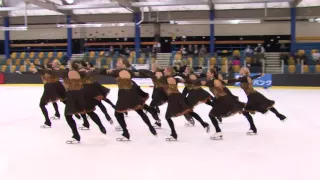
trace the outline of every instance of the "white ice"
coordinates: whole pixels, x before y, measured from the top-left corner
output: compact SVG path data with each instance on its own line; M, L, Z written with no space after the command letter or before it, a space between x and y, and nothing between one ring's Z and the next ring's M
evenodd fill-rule
M158 137L152 136L148 129L135 112L130 112L126 120L131 134L132 142L125 143L114 140L121 136L121 132L116 132L113 127L109 125L99 109L95 110L107 128L108 134L104 135L100 133L96 125L91 121L91 131L80 131L83 143L75 145L68 145L64 142L71 137L71 132L64 118L54 121L51 129L41 129L40 125L45 122L38 104L43 88L40 86L36 87L14 86L0 86L0 180L98 180L102 179L115 180L253 180L319 180L320 150L320 120L318 114L320 110L320 90L281 90L277 89L259 90L269 98L276 101L276 108L289 118L285 123L280 122L272 112L265 115L258 114L253 116L259 132L259 136L245 136L249 126L247 121L241 114L225 119L221 127L224 133L224 141L211 141L199 123L193 128L184 127L185 119L181 117L174 119L179 137L179 141L169 143L164 140L170 133L168 126L164 118L166 105L161 107L161 118L163 122L164 129L158 131ZM208 117L209 107L203 104L194 109L203 119L211 124ZM242 90L234 88L230 90L245 102L246 98ZM117 95L117 89L113 87L109 97L115 103ZM54 114L52 104L47 105L50 116ZM105 104L109 113L113 116L114 111L109 105ZM59 103L60 113L63 115L64 105ZM142 88L151 94L152 88ZM81 125L82 121L77 120L77 124Z

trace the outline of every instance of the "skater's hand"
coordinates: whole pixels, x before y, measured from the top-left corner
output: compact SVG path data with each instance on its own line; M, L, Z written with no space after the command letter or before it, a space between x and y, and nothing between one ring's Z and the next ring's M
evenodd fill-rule
M113 69L109 69L108 71L107 69L107 73L112 73L113 71Z
M206 81L201 81L201 83L203 86L206 85Z

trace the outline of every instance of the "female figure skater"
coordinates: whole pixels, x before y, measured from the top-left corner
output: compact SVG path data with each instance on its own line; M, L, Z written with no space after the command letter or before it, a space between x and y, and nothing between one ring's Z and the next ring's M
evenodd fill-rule
M37 72L41 74L41 78L43 83L44 83L44 90L42 96L40 100L40 104L39 105L42 112L45 118L45 121L43 125L41 125L41 128L51 128L52 123L50 119L60 119L60 115L57 103L57 101L64 101L66 97L66 92L62 84L59 80L60 78L57 76L51 74L45 73L47 72L42 69L40 69L36 70L35 68L31 68L30 70L35 73ZM49 118L48 112L45 106L51 102L52 102L55 112L55 116L51 118ZM61 63L57 60L53 60L52 64L47 65L52 69L55 70L59 70L60 64Z
M154 86L152 96L152 100L149 107L154 109L147 111L153 113L153 116L156 121L155 125L157 126L155 127L161 128L161 121L158 116L157 113L157 108L163 104L167 102L168 99L164 89L165 85L166 87L166 82L164 76L164 75L161 69L157 68L155 62L152 66L152 70L151 71L147 70L140 70L138 71L140 76L143 77L147 78L151 78L153 82Z
M97 82L94 77L95 76L100 74L100 69L96 70L92 65L88 63L88 64L83 61L81 61L81 65L84 67L78 71L81 71L90 72L91 76L85 76L83 79L83 84L84 92L86 96L86 101L94 101L96 105L100 108L111 125L113 124L113 120L112 119L108 113L106 107L102 104L101 100L105 100L110 91L110 89L106 88ZM84 130L89 130L90 126L89 122L85 114L82 114L83 123L83 127L78 128ZM113 105L111 101L109 102Z
M102 124L99 118L96 113L94 113L95 108L96 104L93 100L86 99L86 95L84 90L83 83L85 77L90 76L90 74L83 71L79 71L81 64L74 60L71 64L71 69L67 70L58 70L44 69L45 73L63 78L63 84L66 90L66 100L67 98L65 109L65 117L67 122L71 129L73 134L72 139L67 141L67 144L79 143L81 139L79 132L78 134L77 125L71 115L78 114L88 114L93 121L97 124L100 130L103 134L107 133L105 128Z
M253 88L253 79L254 79L261 76L261 75L250 77L250 72L248 68L245 67L240 70L240 75L243 76L239 78L226 81L226 82L230 83L235 82L240 82L241 84L240 86L246 94L248 99L246 106L244 110L243 114L248 120L250 124L250 128L248 132L247 133L248 135L257 134L257 129L250 114L255 114L255 112L259 112L263 114L264 114L269 111L273 112L281 121L284 121L287 117L280 113L274 108L275 101L267 99L266 97L257 91Z
M174 124L171 118L173 117L177 117L186 114L188 114L200 122L203 127L205 128L206 132L209 132L210 130L209 124L203 121L200 116L196 113L192 111L192 107L188 104L184 96L179 92L178 87L178 83L180 80L173 77L175 73L172 67L168 67L164 69L164 73L166 82L166 86L165 88L168 98L168 103L167 110L165 116L171 130L171 137L166 139L168 141L177 140L178 136L175 129Z
M122 138L117 138L118 141L129 140L130 136L124 117L123 113L131 110L135 110L146 124L148 126L151 133L156 136L157 134L148 117L143 111L142 109L145 102L141 97L137 89L132 82L132 78L135 76L133 71L126 69L131 66L128 60L122 57L117 61L117 69L113 70L102 70L101 74L109 76L116 77L118 82L119 91L118 92L118 98L115 109L115 116L117 120L123 131Z
M224 90L224 86L221 82L220 80L214 78L217 73L215 69L211 68L207 73L207 80L205 81L190 81L188 82L197 85L204 85L209 87L209 89L214 95L215 96L214 105L209 114L209 116L215 128L216 132L216 133L211 136L211 140L222 139L223 135L219 126L219 124L217 120L217 117L223 118L224 117L228 117L234 115L234 114L242 112L244 105L236 102L233 97Z

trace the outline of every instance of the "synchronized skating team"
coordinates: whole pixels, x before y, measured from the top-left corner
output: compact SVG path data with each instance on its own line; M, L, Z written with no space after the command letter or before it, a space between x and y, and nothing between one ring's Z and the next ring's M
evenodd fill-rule
M269 111L273 112L282 122L287 118L277 111L274 107L275 102L268 99L253 88L253 80L261 75L251 76L248 68L241 68L240 73L241 77L237 79L224 80L217 70L214 68L208 70L207 74L195 74L192 68L188 67L183 73L176 73L172 67L167 67L163 69L158 68L157 64L152 64L151 70L142 70L130 69L130 62L125 58L122 57L117 60L116 69L96 69L92 64L81 61L72 61L70 67L66 69L60 69L60 62L56 60L46 66L36 65L29 70L33 73L40 73L44 84L44 91L40 101L40 108L44 116L45 121L41 128L51 128L51 119L60 119L60 114L58 108L57 101L62 101L65 105L65 110L64 115L73 135L71 139L67 141L68 144L79 143L81 139L78 129L83 130L87 130L90 128L89 117L99 128L102 133L107 134L106 130L99 117L94 111L97 105L104 114L109 123L114 124L102 102L104 101L110 104L115 110L115 117L119 125L116 129L123 132L121 138L117 138L118 141L130 141L130 135L125 120L125 116L130 111L136 111L148 127L153 136L157 136L157 129L161 128L161 121L158 115L160 112L159 107L167 102L167 109L165 114L165 118L171 130L171 134L167 141L176 141L178 137L172 118L184 115L187 122L186 126L194 126L195 120L199 122L208 134L210 131L210 125L206 122L192 109L200 103L205 103L212 108L208 115L215 129L215 133L209 138L213 140L224 138L219 123L224 118L229 117L238 113L246 117L250 125L247 135L252 135L257 134L257 129L255 125L251 114L256 112L265 113ZM102 75L114 77L118 84L118 98L115 105L106 97L111 90L99 84L95 78L98 75ZM151 104L147 105L145 101L149 98L149 94L144 92L131 78L151 78L154 85ZM247 103L240 102L237 96L233 95L226 86L226 84L240 82L241 86L248 98ZM55 117L49 118L48 112L45 106L51 102L55 110ZM78 128L74 119L73 115L78 119L82 118L83 122L82 127ZM181 94L178 89L178 83L185 83L185 88ZM152 125L145 111L150 113L155 120L155 124ZM206 85L214 96L201 87ZM64 82L59 82L61 77Z

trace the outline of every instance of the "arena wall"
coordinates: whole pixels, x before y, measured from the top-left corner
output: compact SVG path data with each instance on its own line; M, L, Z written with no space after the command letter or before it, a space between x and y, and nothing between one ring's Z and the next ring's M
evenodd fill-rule
M268 22L270 23L252 24L224 25L215 25L215 36L243 36L266 35L290 35L290 22ZM66 39L67 37L66 29L62 28L57 28L56 25L31 25L29 31L14 31L10 32L11 36L11 40L25 40L48 39ZM110 27L106 28L91 28L73 29L73 38L77 39L86 37L91 38L126 38L134 37L134 27ZM210 30L209 25L182 25L160 24L160 34L162 37L183 36L210 36ZM297 22L296 37L320 37L320 23ZM155 33L155 26L151 24L146 24L141 26L141 37L154 37ZM4 40L4 33L0 33L0 40Z
M320 74L273 74L272 77L272 86L276 88L278 87L299 88L320 88ZM8 73L10 74L4 74L4 85L24 85L43 84L39 75L31 74L26 74L22 75L13 73ZM98 79L99 82L106 85L112 85L116 84L115 78L110 77L106 76L99 76Z

